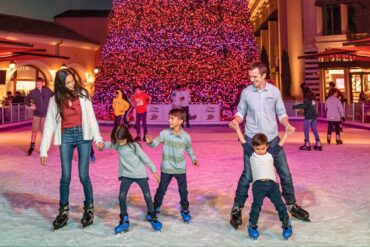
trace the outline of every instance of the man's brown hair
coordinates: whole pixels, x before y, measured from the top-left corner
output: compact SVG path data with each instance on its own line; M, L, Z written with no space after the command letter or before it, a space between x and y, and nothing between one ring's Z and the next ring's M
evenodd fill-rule
M249 70L253 70L257 68L260 74L262 75L267 73L267 67L263 62L257 61L259 62L255 62L250 65Z

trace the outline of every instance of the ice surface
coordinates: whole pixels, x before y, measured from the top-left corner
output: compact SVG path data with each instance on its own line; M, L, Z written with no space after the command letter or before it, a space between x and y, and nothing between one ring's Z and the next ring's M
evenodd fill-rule
M326 145L326 125L320 122L319 129L324 144L323 151L298 151L298 146L303 143L302 122L293 122L299 131L289 139L285 147L295 187L298 204L303 206L311 215L311 223L306 223L292 218L293 236L287 241L282 239L280 222L272 204L266 199L260 216L259 225L260 237L256 242L248 237L245 229L251 202L249 198L243 211L243 225L236 232L229 224L229 216L238 180L242 170L242 150L233 132L226 127L194 127L186 130L191 134L194 150L201 164L199 168L193 167L188 160L188 170L187 175L191 217L190 225L181 221L178 191L176 181L171 181L159 218L164 225L161 233L154 232L149 223L145 221L146 209L142 193L137 185L132 185L128 198L128 205L131 227L129 232L118 236L114 236L114 228L119 220L118 192L120 183L117 178L117 154L113 151L96 152L97 161L90 166L90 174L93 185L96 217L93 225L85 229L81 228L80 220L83 212L83 190L78 178L77 161L77 151L74 159L70 198L70 219L66 227L56 231L52 231L52 222L58 211L60 170L59 149L53 146L49 152L48 166L42 167L39 162L38 141L36 151L31 157L26 156L31 134L29 127L0 133L0 246L154 246L359 246L370 246L370 131L345 127L343 137L344 145ZM142 142L143 148L159 169L162 148L151 149ZM153 177L149 174L152 197L158 186ZM149 127L150 134L156 135L163 128L159 127ZM101 127L104 138L109 138L110 127Z

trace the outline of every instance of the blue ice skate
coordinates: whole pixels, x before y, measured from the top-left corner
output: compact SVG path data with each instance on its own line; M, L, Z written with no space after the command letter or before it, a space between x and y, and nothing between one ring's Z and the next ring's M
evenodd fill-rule
M247 229L248 231L249 236L253 239L256 240L259 236L259 232L257 228L257 226L253 226L249 225Z
M181 211L181 215L183 220L185 223L189 223L191 219L191 216L189 210L185 209L187 210L182 209Z
M129 229L129 220L128 215L125 215L122 220L122 217L121 220L118 226L116 226L114 230L116 234L119 234L123 232L127 232Z
M282 235L286 240L290 238L291 237L293 232L292 230L292 226L291 226L289 218L284 218L282 221L282 226L283 230Z
M284 238L284 239L288 240L292 235L293 234L292 227L290 226L286 228L283 228L283 230L282 234Z
M161 231L162 227L162 224L155 215L154 218L152 215L148 213L146 216L146 220L149 221L149 222L154 230L157 231Z

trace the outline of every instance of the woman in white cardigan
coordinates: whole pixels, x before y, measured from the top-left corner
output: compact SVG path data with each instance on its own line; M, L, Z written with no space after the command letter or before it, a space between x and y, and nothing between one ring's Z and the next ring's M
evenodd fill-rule
M62 69L57 72L55 77L54 90L55 95L50 99L40 149L40 156L41 164L45 166L47 162L47 153L54 133L54 145L59 145L62 171L60 182L60 204L59 213L53 223L54 229L58 229L65 226L68 220L69 202L69 190L71 178L71 170L73 154L75 147L78 151L78 163L80 180L83 186L85 196L83 216L81 222L84 227L92 224L94 216L93 205L93 192L89 174L90 153L93 140L99 149L102 149L104 145L99 129L89 94L85 89L83 89L70 70L66 69Z

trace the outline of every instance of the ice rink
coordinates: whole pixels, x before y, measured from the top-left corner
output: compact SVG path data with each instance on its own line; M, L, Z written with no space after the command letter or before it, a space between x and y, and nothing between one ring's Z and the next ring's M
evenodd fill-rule
M326 144L326 124L320 122L319 129L324 146L322 151L298 151L298 147L303 143L302 121L294 121L298 131L289 138L285 147L296 193L297 203L309 211L312 223L306 223L292 218L293 236L287 241L282 239L280 222L271 202L265 199L259 222L260 238L256 241L250 239L245 230L251 202L249 198L243 211L243 225L236 231L229 224L229 216L237 183L243 167L242 158L242 149L234 133L228 127L193 127L187 130L192 138L194 151L200 162L200 168L193 167L188 160L187 172L190 209L193 218L190 224L183 223L180 216L179 196L176 182L172 181L165 197L162 212L159 218L163 224L162 232L154 232L149 223L145 221L146 207L141 191L137 185L133 185L129 192L128 202L131 227L129 232L115 236L113 230L119 220L118 190L120 184L117 177L118 157L114 151L96 152L96 162L90 165L90 174L94 190L95 212L94 224L86 229L81 228L80 220L83 212L83 190L78 178L77 165L77 150L74 156L70 198L70 219L66 227L56 231L52 231L52 222L58 213L60 168L59 149L54 146L50 149L48 165L42 168L39 161L39 137L36 150L31 157L25 156L30 140L31 128L27 127L0 133L0 246L195 246L370 246L370 131L345 127L342 137L344 145ZM162 147L152 149L141 142L145 151L159 169ZM157 183L149 172L152 197L156 191ZM102 136L108 141L111 127L101 127ZM149 127L149 132L155 137L163 127Z

